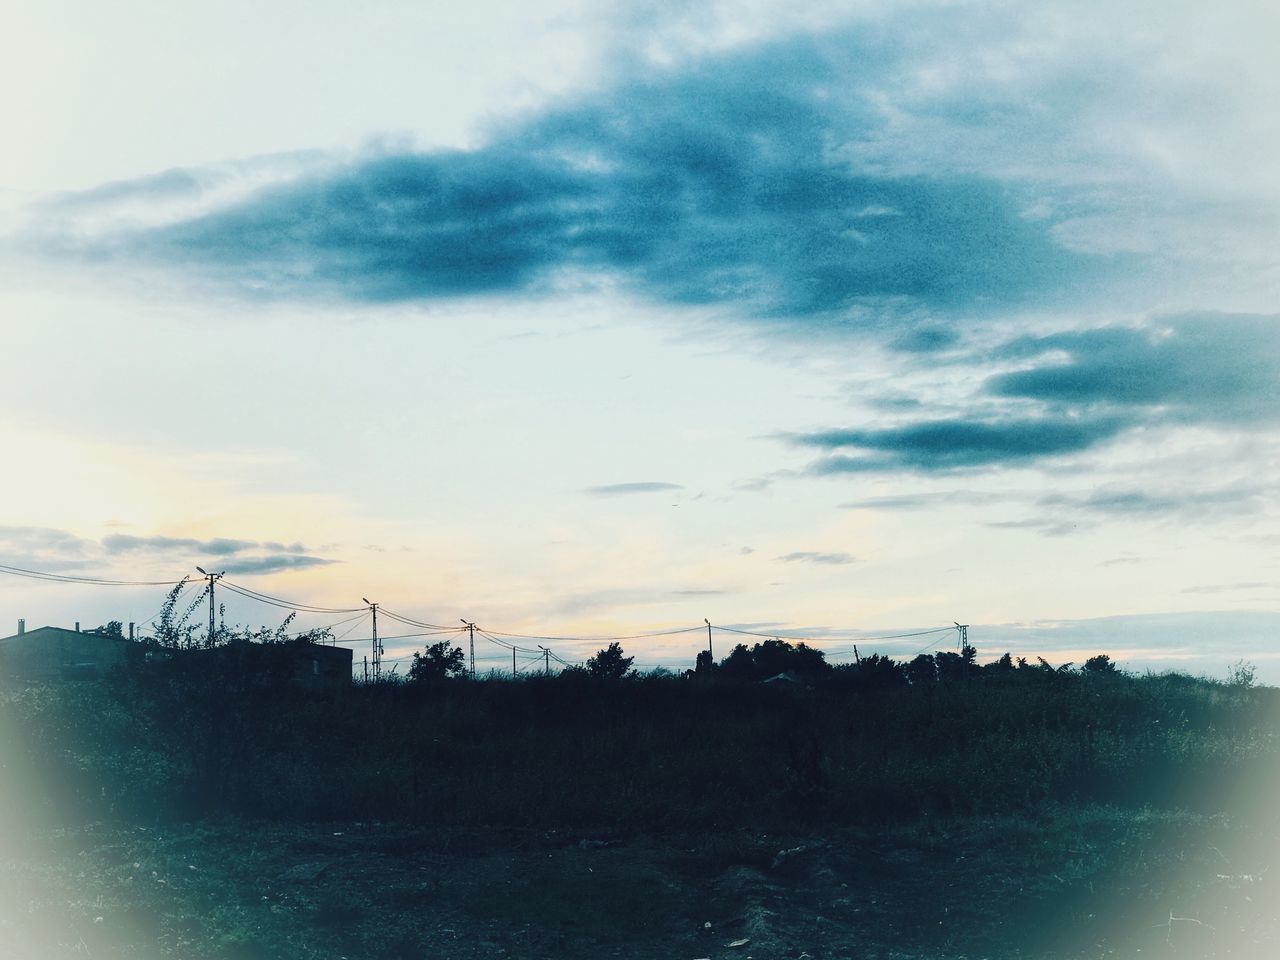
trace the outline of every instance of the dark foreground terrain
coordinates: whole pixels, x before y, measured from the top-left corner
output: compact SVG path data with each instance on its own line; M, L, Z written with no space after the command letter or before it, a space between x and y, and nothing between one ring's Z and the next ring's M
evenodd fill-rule
M660 837L593 831L425 831L362 823L286 826L264 822L215 821L156 828L87 826L8 838L0 873L0 952L24 960L65 957L284 960L288 958L678 958L921 958L1276 957L1280 952L1275 838L1208 817L1093 809L1050 812L1041 817L918 823L879 830L841 829L782 836L730 831Z
M910 674L883 661L781 687L741 678L463 680L302 691L280 678L251 675L230 656L138 668L97 683L11 684L0 696L0 955L26 960L72 957L195 960L415 960L419 958L787 958L1275 958L1280 953L1280 691L1238 683L995 664Z

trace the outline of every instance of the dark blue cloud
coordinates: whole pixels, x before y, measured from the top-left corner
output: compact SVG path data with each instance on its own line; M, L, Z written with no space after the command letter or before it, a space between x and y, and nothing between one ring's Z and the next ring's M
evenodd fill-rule
M832 451L832 455L810 464L809 472L818 475L891 470L943 471L964 468L1023 464L1044 458L1080 452L1113 437L1124 426L1123 421L1103 419L1080 421L1068 419L1036 418L991 422L958 419L925 421L881 429L841 429L793 435L787 438L796 445Z
M1147 329L1103 328L1015 340L999 351L1000 357L1039 359L1037 366L996 376L987 381L987 392L1001 397L1030 399L1056 406L1108 411L1130 417L1182 422L1209 422L1235 425L1268 424L1280 420L1277 387L1280 382L1280 315L1197 314L1170 318Z
M949 419L916 419L899 426L876 429L837 429L785 436L792 444L828 451L830 455L811 464L807 472L818 475L893 470L931 472L974 467L1025 465L1048 458L1083 452L1136 428L1197 425L1236 429L1271 428L1280 420L1277 386L1280 382L1280 315L1205 314L1170 317L1145 327L1108 327L1013 339L984 355L965 355L959 359L969 365L1027 363L1026 368L990 376L981 387L983 414ZM1092 513L1165 513L1193 505L1181 494L1172 500L1142 491L1108 491L1066 504ZM898 507L916 506L919 500L896 497L889 504ZM1199 508L1220 507L1212 498L1198 501Z
M887 55L850 36L844 50L796 41L617 86L605 94L568 103L503 132L477 150L377 156L266 187L228 207L161 227L115 235L81 249L89 255L137 257L188 267L244 288L280 295L338 295L370 301L534 291L565 269L616 275L642 295L674 303L736 302L761 315L828 315L859 305L912 302L937 310L975 304L1005 305L1069 288L1094 272L1097 260L1064 249L1051 239L1052 222L1025 217L1018 189L972 175L895 176L848 159L848 145L874 135L886 122L864 96ZM936 326L903 343L907 350L937 349L950 341ZM180 173L155 186L173 188Z

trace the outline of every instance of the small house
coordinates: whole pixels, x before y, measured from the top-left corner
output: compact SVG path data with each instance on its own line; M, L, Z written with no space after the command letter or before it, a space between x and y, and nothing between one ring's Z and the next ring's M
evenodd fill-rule
M24 621L19 621L18 633L0 640L0 675L33 681L68 679L96 679L102 677L109 669L125 660L130 641L117 635L81 630L49 626L26 630Z

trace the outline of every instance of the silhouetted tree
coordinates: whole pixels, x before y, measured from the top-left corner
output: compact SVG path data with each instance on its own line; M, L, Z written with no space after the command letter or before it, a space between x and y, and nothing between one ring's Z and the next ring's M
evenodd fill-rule
M612 641L607 648L601 650L587 661L586 668L589 674L595 679L610 680L616 680L626 678L631 672L631 666L635 657L626 657L620 644Z
M461 647L452 647L448 641L441 641L427 646L423 651L414 653L412 664L408 672L408 679L413 682L433 682L461 676L466 672L465 656Z
M122 622L117 620L111 620L107 624L101 625L89 631L89 633L121 639L124 638Z
M937 665L934 656L923 653L918 655L904 667L905 673L910 683L915 686L919 686L934 683L938 678Z
M701 676L708 676L715 670L715 665L712 653L708 650L703 650L698 653L695 661L694 674Z
M1100 654L1095 656L1088 658L1081 669L1083 672L1091 674L1110 674L1118 672L1116 666L1107 654Z
M722 676L733 679L746 680L764 680L782 673L789 673L813 679L829 672L831 668L822 652L801 642L794 644L777 638L766 640L750 648L739 643L721 663L719 669Z
M960 654L950 651L940 651L933 656L937 667L937 675L939 680L945 682L961 681L967 676L969 666Z
M1006 652L998 659L986 665L982 668L985 673L1002 674L1012 673L1015 669L1015 667L1010 653Z
M750 680L757 679L756 673L755 660L750 650L745 644L739 643L733 649L720 663L719 670L723 677L731 679Z
M907 674L904 666L891 658L877 654L861 658L854 666L854 675L859 686L868 689L888 689L907 685Z

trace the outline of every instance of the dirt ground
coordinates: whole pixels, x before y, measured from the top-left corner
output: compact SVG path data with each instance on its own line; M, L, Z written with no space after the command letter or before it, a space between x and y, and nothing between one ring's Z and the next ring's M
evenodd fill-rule
M414 829L358 822L301 826L223 821L150 828L97 825L74 829L11 830L0 846L0 956L34 960L65 957L260 960L459 958L619 958L835 960L839 958L1266 957L1280 956L1280 871L1269 871L1280 845L1274 835L1216 820L1171 814L1059 810L1040 817L769 834L727 828L699 834L625 836L605 830L491 830Z

